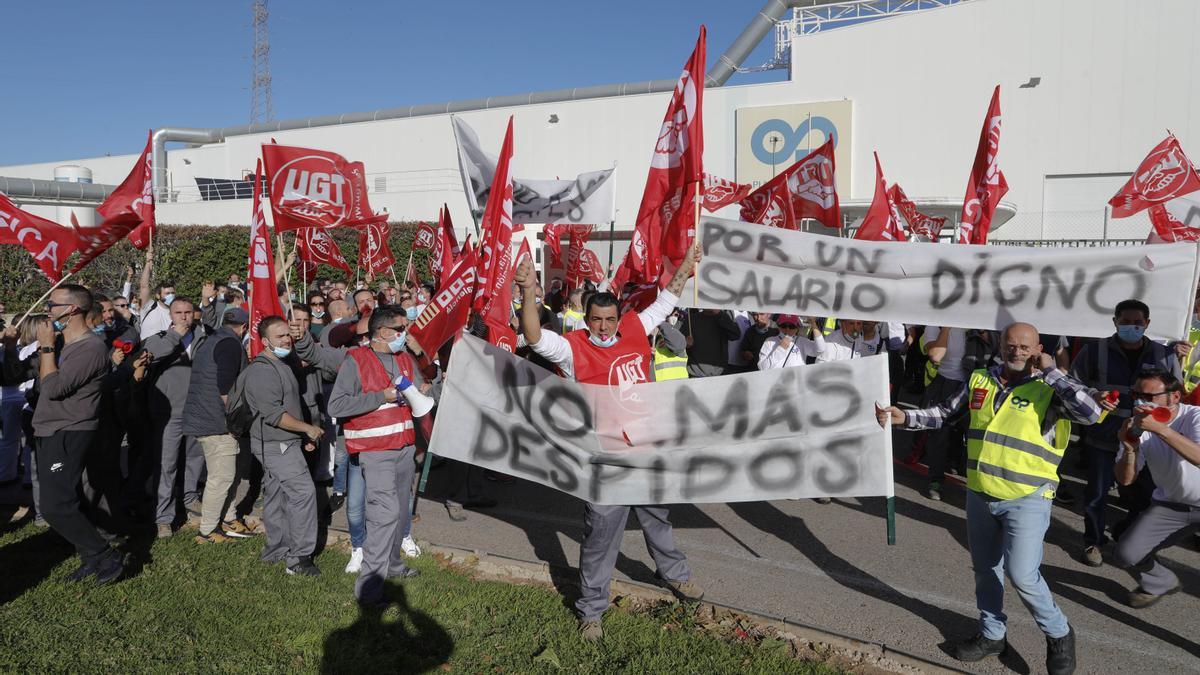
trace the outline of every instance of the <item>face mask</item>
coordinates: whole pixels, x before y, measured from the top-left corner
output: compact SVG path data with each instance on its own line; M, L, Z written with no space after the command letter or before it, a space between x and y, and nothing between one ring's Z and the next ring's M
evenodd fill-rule
M589 334L589 339L591 343L599 347L607 348L614 346L618 340L618 335L613 335L606 339L602 339L593 334Z
M104 335L105 329L103 325L100 325L93 327L92 332L98 335Z
M427 298L425 294L422 293L417 295L417 300L419 304L426 304L427 302Z
M272 352L276 357L281 359L285 358L290 355L292 349L284 347L272 347Z
M400 332L394 339L388 342L388 346L392 353L400 353L405 349L406 343L406 332Z
M313 313L313 317L317 319L320 319L325 317L326 313L327 312L321 311L314 311Z
M539 306L543 304L543 298L541 297L535 297L535 304L539 305Z
M168 306L172 303L175 298L175 293L168 293L162 297L162 303Z
M1135 399L1133 403L1134 408L1143 407L1154 407L1154 403L1152 401L1148 401L1140 399Z
M1145 328L1141 326L1133 325L1119 325L1117 328L1118 337L1123 341L1128 342L1135 342L1141 340L1144 334Z
M677 324L678 322L678 316L674 315L673 315L668 318L668 322L673 326Z
M414 321L418 315L417 309L414 305L414 307L410 307L406 309L406 313L407 317L410 321Z

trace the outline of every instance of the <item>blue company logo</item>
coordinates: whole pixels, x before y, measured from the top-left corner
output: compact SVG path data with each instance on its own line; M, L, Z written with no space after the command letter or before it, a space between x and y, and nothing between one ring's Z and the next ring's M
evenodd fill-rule
M795 127L783 120L776 118L764 121L753 131L750 142L752 151L757 160L765 164L789 163L801 159L809 150L808 145L800 146L810 131L821 131L828 137L833 137L835 149L839 138L837 129L833 122L825 117L814 116L803 120ZM773 146L770 142L771 137L780 139Z

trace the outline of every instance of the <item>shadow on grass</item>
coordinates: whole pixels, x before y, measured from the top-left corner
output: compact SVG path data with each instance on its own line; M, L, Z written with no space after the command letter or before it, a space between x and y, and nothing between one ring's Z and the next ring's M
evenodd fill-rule
M41 583L50 576L51 572L67 559L74 557L74 548L62 538L51 530L47 529L0 548L0 556L3 581L0 585L0 606L5 605Z
M431 670L446 662L453 651L454 643L449 633L427 614L413 608L408 604L403 586L388 585L384 593L389 603L386 609L361 609L358 619L348 627L330 633L325 641L320 673L372 672L414 672Z

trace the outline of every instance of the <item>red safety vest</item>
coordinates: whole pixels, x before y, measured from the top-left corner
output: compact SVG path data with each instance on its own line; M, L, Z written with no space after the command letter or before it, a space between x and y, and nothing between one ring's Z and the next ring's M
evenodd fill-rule
M349 454L364 452L399 449L414 444L416 438L411 410L401 398L398 402L385 403L374 411L343 420L346 448ZM368 347L357 347L347 353L356 363L364 392L379 392L395 386L375 352ZM408 354L403 352L393 355L401 372L412 381L415 365Z
M575 378L579 383L602 384L613 386L636 384L650 381L651 348L641 321L636 312L628 311L621 317L618 328L619 339L615 345L606 348L597 346L590 341L590 332L586 329L579 329L567 333L564 337L571 344Z

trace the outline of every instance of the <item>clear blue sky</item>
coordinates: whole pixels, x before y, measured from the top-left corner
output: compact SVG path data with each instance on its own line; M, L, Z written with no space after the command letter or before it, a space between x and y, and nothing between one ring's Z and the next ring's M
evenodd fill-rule
M709 68L765 3L761 0L659 0L462 2L273 0L268 4L275 118L283 119L559 88L676 77L692 49L701 23L707 24ZM250 0L209 0L201 3L135 0L104 2L68 0L49 3L5 3L0 55L7 64L3 84L8 95L0 111L0 165L140 152L148 128L163 126L213 127L249 122L251 26ZM760 65L772 56L773 40L770 35L743 65ZM783 78L783 70L765 74L735 75L730 84Z

